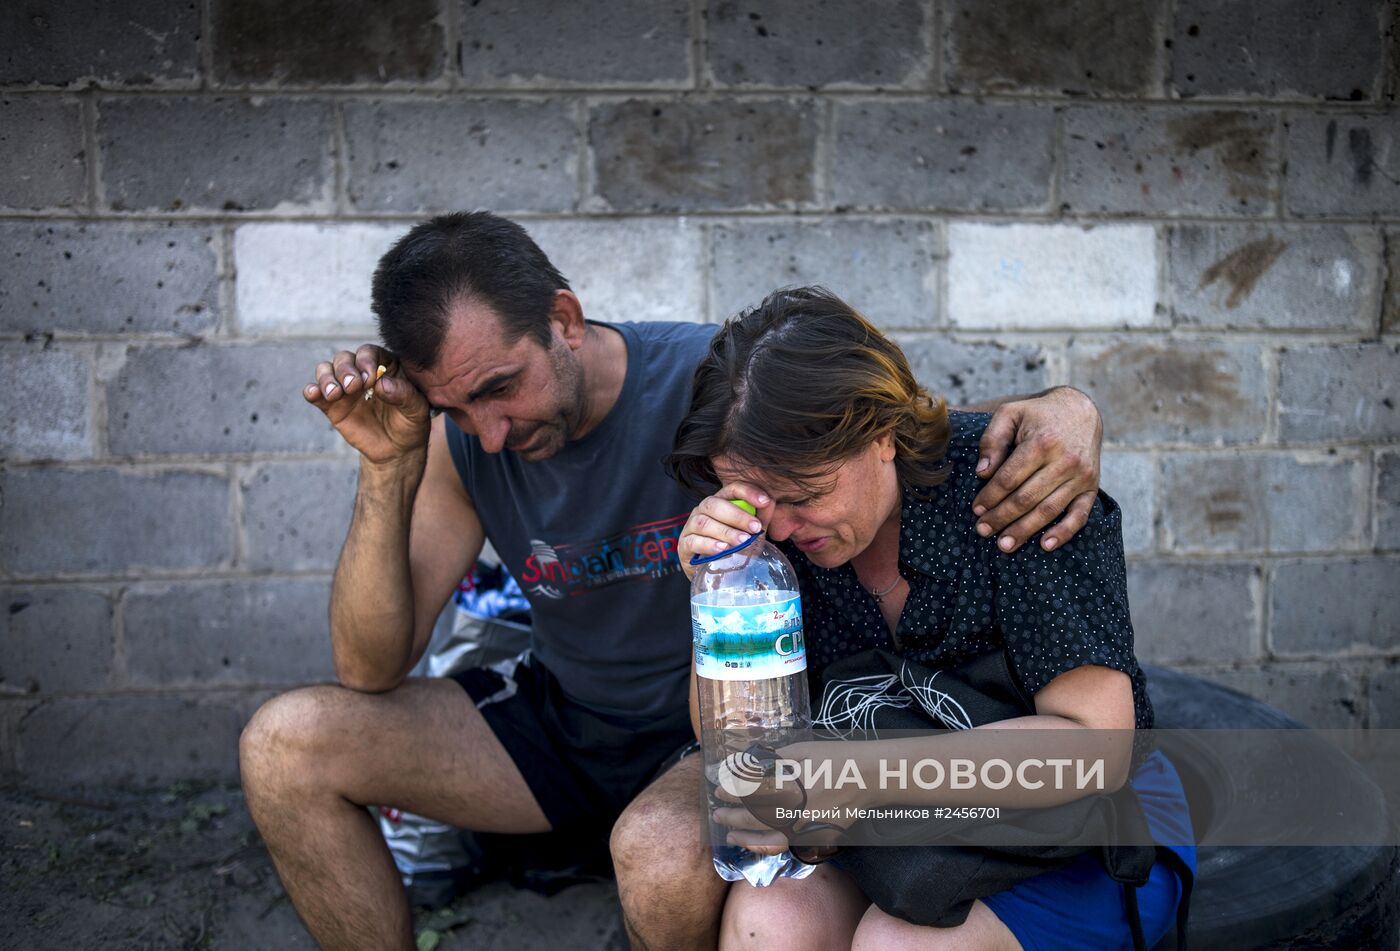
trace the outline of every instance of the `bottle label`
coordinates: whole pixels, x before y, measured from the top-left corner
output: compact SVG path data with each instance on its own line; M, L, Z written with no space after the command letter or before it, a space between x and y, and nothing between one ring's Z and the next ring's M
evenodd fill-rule
M806 670L805 643L803 637L800 597L794 596L785 600L753 605L721 605L691 604L694 652L697 676L713 680L761 680L785 676Z

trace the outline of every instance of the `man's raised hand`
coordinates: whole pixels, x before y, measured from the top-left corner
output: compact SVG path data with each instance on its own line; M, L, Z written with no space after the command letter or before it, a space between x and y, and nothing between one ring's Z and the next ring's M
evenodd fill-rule
M428 404L416 387L402 374L399 362L388 350L367 343L354 352L340 351L329 360L319 363L314 370L315 381L302 389L304 398L323 412L344 439L370 462L378 464L393 463L411 452L425 450L428 440L430 416ZM377 375L379 366L387 368L382 378Z

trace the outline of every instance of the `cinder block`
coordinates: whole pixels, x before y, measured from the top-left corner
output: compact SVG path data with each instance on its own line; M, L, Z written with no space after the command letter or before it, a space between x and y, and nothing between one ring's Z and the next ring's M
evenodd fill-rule
M1176 5L1171 54L1173 88L1183 97L1199 96L1220 97L1256 95L1270 98L1371 99L1375 94L1383 59L1380 32L1381 0L1336 0L1321 3L1311 0L1249 0L1221 3L1210 0L1182 0Z
M91 81L107 85L191 85L197 80L200 15L197 3L171 3L166 0L124 0L120 4L101 0L41 0L0 5L0 36L5 37L5 49L0 58L0 83L60 85Z
M1160 88L1162 49L1155 26L1160 0L1074 0L1050 4L1029 0L989 3L972 0L950 0L945 15L948 87L957 92L992 93L1011 91L1082 95L1153 96Z
M210 568L227 564L232 556L232 534L229 522L229 484L222 477L204 472L32 469L5 472L0 479L5 504L0 509L0 569L15 576L84 575L127 575L150 571Z
M369 0L302 0L291 4L268 0L216 0L211 4L214 73L225 84L302 84L335 86L353 84L430 83L443 75L446 56L444 5L452 0L398 0L390 5Z
M218 262L213 228L178 224L29 222L0 222L0 243L7 251L0 256L0 332L45 334L54 332L111 335L127 333L198 335L213 331L218 321Z
M288 684L333 678L328 622L330 582L325 578L276 579L259 578L246 581L137 586L128 592L122 605L127 673L132 685L144 687L196 687L265 684Z
M359 210L422 213L490 208L495 211L553 211L573 209L577 194L578 133L572 106L562 101L457 100L399 100L346 104L344 113L348 155L348 196Z
M1103 105L1071 108L1065 112L1061 202L1064 211L1131 214L1248 216L1272 213L1277 205L1279 163L1276 145L1276 118L1272 113L1231 110L1184 110L1176 107Z
M1111 452L1102 455L1100 487L1118 503L1122 511L1122 533L1125 552L1130 555L1150 552L1154 547L1155 502L1157 481L1156 464L1151 455L1144 453Z
M25 97L0 100L0 207L26 210L52 208L82 207L87 201L86 160L81 126L80 105L70 100ZM0 21L7 15L0 11Z
M1261 700L1309 726L1319 729L1347 729L1362 726L1361 699L1362 685L1353 671L1336 666L1315 664L1270 664L1263 667L1195 672L1201 677Z
M317 452L339 450L343 443L322 412L304 401L300 390L314 379L315 366L339 350L337 344L304 344L182 347L133 350L107 389L109 449L116 455L266 452Z
M704 321L701 280L703 256L700 228L684 219L661 219L546 221L529 223L528 230L578 295L588 318L612 322L657 320Z
M605 208L622 211L692 211L747 208L788 209L809 206L816 201L817 108L808 100L743 99L710 101L633 99L594 106L589 118L589 139L593 155L596 198Z
M77 459L90 457L93 451L91 414L92 372L90 361L85 353L17 344L0 344L0 380L4 381L5 398L0 413L0 457L11 459Z
M60 698L38 705L16 727L16 762L19 773L32 782L95 783L155 788L179 779L221 782L237 782L239 732L268 692L224 692L178 695L145 694L88 698Z
M1376 514L1375 545L1378 549L1400 549L1400 450L1382 449L1376 451L1375 466L1377 474L1375 510Z
M904 210L994 211L1041 210L1047 206L1052 168L1052 111L1039 105L1009 103L840 101L834 105L835 134L831 176L832 199L838 207Z
M1290 113L1284 121L1288 165L1283 184L1286 208L1292 213L1310 216L1394 216L1400 213L1400 113L1391 112L1375 115L1327 112L1310 114Z
M1148 663L1215 663L1258 658L1260 646L1260 609L1262 605L1262 573L1257 564L1237 562L1213 562L1205 565L1159 562L1133 562L1128 570L1129 596L1137 657Z
M516 0L507 4L485 4L448 0L461 3L461 73L468 88L588 86L689 86L690 77L690 5L682 0L577 0L563 4L547 0Z
M948 227L948 321L956 328L1071 328L1146 327L1157 323L1157 245L1154 227L1147 225L1106 225L1090 228L1067 225L1017 224L1005 225L953 221Z
M285 211L329 212L333 207L332 114L328 103L280 98L173 98L111 98L99 102L97 132L102 164L101 193L112 210Z
M1368 718L1365 726L1371 729L1400 729L1400 669L1394 660L1389 660L1383 668L1371 670L1368 675L1366 689Z
M43 587L30 589L11 588L0 591L0 606L5 611L0 617L0 691L44 694L99 690L109 686L113 655L113 606L106 594L92 589Z
M349 526L357 482L357 466L353 463L317 463L268 463L244 472L241 478L245 563L251 571L331 571L335 567Z
M1357 345L1335 345L1285 349L1280 351L1278 413L1280 438L1290 441L1325 441L1355 439L1392 439L1400 437L1400 343L1365 343Z
M1278 655L1314 655L1343 654L1355 651L1394 653L1400 641L1400 565L1398 558L1354 558L1279 562L1275 569L1271 587L1270 646Z
M1175 340L1149 343L1126 341L1108 344L1071 342L1069 349L1071 383L1093 396L1105 418L1105 429L1114 443L1147 444L1158 442L1225 443L1255 443L1263 436L1268 416L1267 381L1261 349L1253 344L1208 340Z
M916 378L935 395L946 398L951 407L965 406L997 397L1038 392L1048 386L1044 349L1034 345L1005 345L995 342L958 343L943 336L896 334L895 338L908 358Z
M371 278L380 257L408 230L405 226L352 223L277 223L245 223L235 230L234 243L238 324L241 332L250 336L327 334L361 336L368 340L378 338L370 303Z
M1385 254L1385 288L1383 301L1381 329L1383 333L1400 333L1400 231L1389 230L1384 234Z
M1306 329L1367 331L1374 327L1381 291L1380 271L1381 239L1373 229L1323 226L1241 225L1177 225L1169 230L1169 267L1172 304L1177 324L1218 328L1267 329Z
M1173 552L1228 552L1250 550L1277 552L1318 552L1359 547L1365 537L1366 469L1359 454L1286 453L1250 453L1242 454L1177 454L1163 459L1163 522L1166 546Z
M711 319L718 322L758 303L764 296L781 286L819 284L827 287L883 328L927 328L938 323L937 291L939 246L938 226L928 221L893 219L866 221L837 218L811 222L735 222L710 229L713 263L710 278Z
M743 5L729 1L711 5L706 22L707 68L714 83L729 86L926 88L932 61L932 51L928 48L926 20L932 13L918 0L826 0L820 3Z

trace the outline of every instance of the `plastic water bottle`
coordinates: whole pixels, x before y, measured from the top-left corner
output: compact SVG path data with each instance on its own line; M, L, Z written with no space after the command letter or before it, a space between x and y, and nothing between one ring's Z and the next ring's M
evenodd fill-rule
M799 590L793 569L782 553L759 533L743 544L712 556L692 558L691 615L707 792L711 809L728 804L714 796L717 785L738 796L752 790L745 790L725 762L757 742L775 748L806 738L810 729L810 709ZM766 886L779 877L805 878L816 867L799 861L788 852L763 856L726 842L729 829L710 819L714 867L726 881L748 880L754 886ZM752 513L748 503L734 502Z

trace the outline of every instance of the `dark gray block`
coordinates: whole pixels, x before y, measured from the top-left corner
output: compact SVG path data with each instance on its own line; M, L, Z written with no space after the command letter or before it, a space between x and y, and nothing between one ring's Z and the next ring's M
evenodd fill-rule
M0 207L27 210L82 207L87 201L87 159L83 139L79 104L70 100L22 97L0 100Z
M114 454L269 452L316 452L337 450L344 444L322 412L304 401L300 390L314 379L315 366L340 349L329 344L299 344L177 348L151 348L133 351L107 390L109 446Z
M84 575L136 575L150 571L210 568L226 565L232 557L232 534L229 522L229 485L221 475L184 471L129 472L103 469L64 470L40 468L8 471L0 479L5 504L0 509L0 570L19 576Z
M1388 230L1384 234L1385 248L1385 283L1381 329L1383 333L1400 333L1400 231Z
M218 288L217 231L208 227L171 224L98 222L79 224L56 222L0 222L0 312L0 331L13 333L168 334L197 335L212 331L218 322Z
M0 83L62 85L88 80L110 85L192 85L198 76L199 5L158 0L19 0L0 5Z
M926 88L932 63L932 51L928 48L926 20L932 13L919 0L818 0L797 4L746 4L725 0L711 5L707 19L707 67L715 83L726 86Z
M102 192L106 205L114 210L174 211L331 210L334 183L331 109L323 102L277 98L253 99L172 97L105 99L98 106L98 142L102 163Z
M1381 240L1374 229L1319 226L1276 226L1250 225L1176 225L1169 231L1169 277L1175 321L1180 325L1248 329L1311 329L1364 332L1374 328L1381 297Z
M578 133L571 105L561 102L452 99L429 101L398 100L347 104L344 110L348 148L348 196L357 209L368 211L432 212L489 208L494 211L553 211L573 209L577 194Z
M358 467L353 463L267 463L245 472L240 480L243 497L243 524L246 566L252 571L277 571L332 570L335 566L349 526L357 482Z
M936 226L927 221L893 220L868 221L829 219L816 222L757 223L741 222L715 227L711 232L713 263L710 278L711 319L718 322L758 302L776 288L787 285L822 284L883 328L916 328L933 326L937 321L938 237Z
M1061 200L1063 209L1076 212L1106 212L1123 214L1240 216L1271 214L1277 203L1279 160L1276 145L1276 117L1270 113L1221 109L1206 111L1157 106L1104 105L1069 108L1065 114Z
M29 589L9 588L0 592L0 690L44 694L99 690L110 686L114 645L113 606L106 593L90 589L42 587Z
M288 684L333 678L328 622L329 579L256 579L243 581L138 586L127 593L123 605L127 677L133 685L144 687L197 687L262 684Z
M1147 663L1206 663L1256 659L1260 653L1260 610L1262 603L1262 573L1257 564L1239 562L1196 564L1160 562L1135 562L1128 568L1129 594L1137 657Z
M1263 437L1268 415L1267 381L1260 347L1251 344L1221 341L1176 340L1162 343L1123 342L1111 344L1070 344L1070 383L1092 395L1105 417L1106 427L1115 442L1138 444L1159 442L1254 443Z
M1048 204L1052 161L1053 111L1038 105L928 102L888 102L868 101L838 102L834 107L835 141L832 159L832 197L837 206L880 209L922 209L967 211L1041 210Z
M589 138L593 153L597 197L613 210L646 211L689 211L756 208L793 208L811 205L816 199L817 110L809 100L755 100L679 101L633 100L596 106L590 116Z
M237 782L238 742L242 728L267 692L225 692L179 695L146 694L84 698L59 698L37 706L16 724L16 762L19 772L31 781L53 783L104 783L141 787L165 786L176 780Z
M514 0L508 3L457 0L461 6L461 73L468 88L642 85L675 86L690 84L690 5L682 0L575 0L563 4L548 0Z
M1071 0L1049 4L1035 0L951 0L945 12L948 86L955 91L981 93L1005 91L1127 96L1154 95L1160 87L1162 48L1155 25L1165 0Z
M0 344L0 380L4 381L6 397L0 409L0 459L77 459L90 457L93 453L91 408L92 388L92 366L86 353L20 344Z
M1304 114L1290 113L1284 121L1288 165L1283 185L1286 209L1301 216L1400 216L1400 113L1389 112L1376 115L1325 113Z
M1400 641L1400 566L1400 558L1355 558L1281 562L1276 568L1271 589L1270 646L1279 655L1312 655L1343 654L1354 651L1394 653Z
M1378 450L1376 454L1376 507L1375 547L1379 549L1400 549L1400 450Z
M1318 729L1346 729L1362 726L1361 702L1362 686L1355 672L1332 664L1268 664L1263 667L1198 672L1200 676L1263 701L1306 724Z
M1044 349L1033 345L1008 346L993 342L979 343L955 342L942 336L898 334L894 336L908 358L916 378L936 396L945 397L950 406L964 406L993 398L1041 391L1048 384Z
M1251 95L1272 98L1315 98L1357 100L1374 98L1383 60L1380 26L1384 0L1182 0L1176 4L1171 53L1171 82L1179 95L1221 97Z
M397 82L430 83L443 75L446 58L444 0L398 0L390 4L368 0L298 0L292 4L276 0L212 0L213 68L220 83L238 84L379 85Z
M1164 460L1162 521L1169 550L1226 553L1247 550L1279 552L1318 552L1359 547L1365 537L1366 471L1359 455L1245 453L1240 455L1174 455Z
M1365 343L1357 345L1328 345L1282 349L1279 358L1278 418L1280 438L1290 441L1379 440L1400 438L1400 357L1400 343Z

